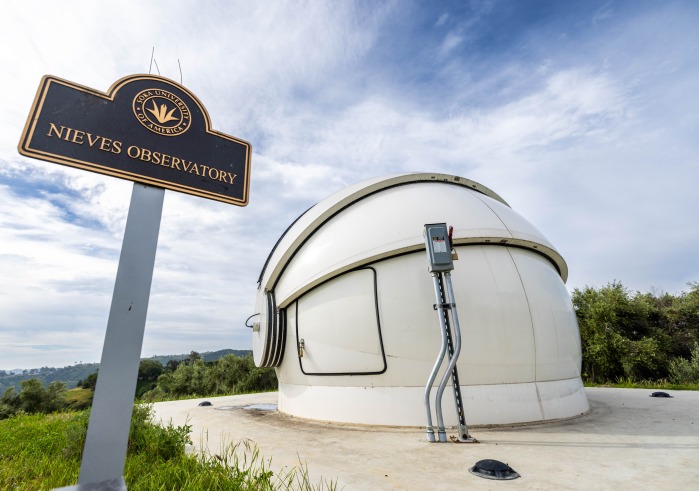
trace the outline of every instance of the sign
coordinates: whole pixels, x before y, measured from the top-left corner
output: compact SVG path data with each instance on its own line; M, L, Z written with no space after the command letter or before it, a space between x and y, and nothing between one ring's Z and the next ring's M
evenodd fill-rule
M105 93L51 76L43 77L27 121L18 149L22 155L241 206L248 204L251 145L243 140L213 130L207 111L197 97L184 87L166 78L152 75L131 75L119 80Z
M79 482L95 489L125 489L123 475L131 417L158 239L164 193L168 189L241 206L248 204L251 145L244 141L213 130L208 114L199 100L184 87L166 78L152 75L133 75L120 79L105 93L51 76L43 76L17 149L23 155L134 181L133 189L108 321L101 361L83 453Z

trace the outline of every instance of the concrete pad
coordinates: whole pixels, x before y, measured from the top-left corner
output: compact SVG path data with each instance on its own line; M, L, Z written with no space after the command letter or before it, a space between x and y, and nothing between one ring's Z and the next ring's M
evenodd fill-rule
M193 426L192 438L198 451L204 447L217 454L221 444L252 440L265 458L272 458L272 469L290 469L302 462L307 464L311 481L336 480L339 488L348 490L431 489L611 489L657 490L662 489L699 489L699 391L668 391L674 398L649 398L653 390L630 389L586 388L591 407L587 414L571 420L512 427L472 427L471 432L480 444L427 443L424 428L399 428L321 423L288 416L273 410L243 409L251 404L276 404L277 393L269 393L156 403L154 407L157 416L179 426L188 420ZM493 459L508 463L522 477L509 481L487 480L470 474L468 469L481 459ZM198 407L201 400L210 400L214 406Z

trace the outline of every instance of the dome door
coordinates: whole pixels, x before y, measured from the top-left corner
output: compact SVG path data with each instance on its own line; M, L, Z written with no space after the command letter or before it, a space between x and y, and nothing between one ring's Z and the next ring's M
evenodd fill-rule
M344 274L325 283L308 292L297 301L296 315L297 337L303 348L298 351L302 355L299 359L302 371L308 375L366 375L382 373L386 370L386 361L381 333L376 292L376 271L372 268L364 268Z

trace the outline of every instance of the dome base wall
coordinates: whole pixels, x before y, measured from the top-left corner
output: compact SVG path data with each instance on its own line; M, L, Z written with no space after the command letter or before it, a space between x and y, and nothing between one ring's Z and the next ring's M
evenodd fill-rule
M278 411L294 416L320 421L387 426L418 427L426 425L426 413L424 403L424 387L341 387L280 384ZM512 384L461 386L468 425L502 425L548 421L574 417L589 411L589 404L580 377L565 380ZM457 426L457 419L452 390L447 386L442 402L444 421L447 426ZM431 394L431 406L435 425L434 403L435 386Z

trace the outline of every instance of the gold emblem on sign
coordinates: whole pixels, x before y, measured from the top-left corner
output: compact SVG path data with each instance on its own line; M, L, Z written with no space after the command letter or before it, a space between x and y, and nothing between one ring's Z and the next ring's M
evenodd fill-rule
M141 124L152 132L165 136L178 136L185 132L191 125L191 113L184 101L171 92L160 89L147 89L138 93L133 100L133 110L136 117Z

